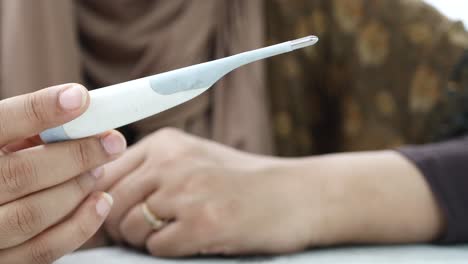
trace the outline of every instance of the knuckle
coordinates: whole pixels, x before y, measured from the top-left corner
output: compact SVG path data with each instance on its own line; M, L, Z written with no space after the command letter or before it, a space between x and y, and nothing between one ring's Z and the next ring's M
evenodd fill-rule
M164 127L166 128L162 128L157 132L157 136L162 139L166 139L168 138L173 139L174 137L178 137L182 136L183 133L178 129L170 127Z
M24 108L26 117L29 121L43 125L45 124L45 123L49 118L49 116L47 109L45 100L40 95L36 93L32 93L32 94L27 95L24 101Z
M4 187L5 191L16 194L23 193L28 186L33 186L37 180L37 172L32 162L27 159L10 156L5 157L5 164L0 169L0 182Z
M190 159L198 157L202 149L202 145L200 141L195 140L183 132L177 129L173 128L164 128L159 130L152 139L151 145L166 145L164 153L161 153L163 157L160 161L161 164L171 164L182 159Z
M171 150L163 154L164 156L158 161L157 166L158 164L158 169L160 170L162 175L166 173L170 173L174 169L179 167L182 160L191 160L192 155L193 151L189 148L181 147L173 147Z
M155 140L159 143L160 142L164 143L167 142L171 143L173 142L176 143L172 145L179 146L183 146L187 145L188 141L189 141L187 135L183 132L175 128L171 128L169 127L167 128L163 128L159 130L158 131L155 136ZM179 149L181 148L176 148Z
M36 227L40 225L42 221L41 215L36 208L26 202L18 202L18 204L11 207L7 212L6 217L7 225L10 230L15 233L20 233L16 236L27 236L33 233L36 229Z
M55 259L54 249L53 248L48 246L46 242L40 239L33 243L30 247L30 254L32 263L37 264L48 264L52 263Z
M92 156L90 152L90 149L92 149L92 144L91 146L90 140L80 140L71 145L71 153L77 166L80 171L84 171L91 167L91 164L93 160Z

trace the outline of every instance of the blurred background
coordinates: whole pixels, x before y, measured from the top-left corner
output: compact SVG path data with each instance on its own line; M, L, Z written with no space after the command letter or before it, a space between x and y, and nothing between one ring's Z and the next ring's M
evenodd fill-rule
M273 120L277 150L280 155L291 156L335 152L393 148L406 144L418 144L436 141L465 134L468 126L466 91L468 87L468 68L465 52L468 46L468 37L462 19L467 22L466 1L377 0L373 1L357 0L324 0L296 1L275 0L267 1L268 39L272 43L311 33L318 35L321 40L317 46L289 55L272 59L269 63L269 89L271 96Z
M92 89L146 76L313 34L321 37L318 45L240 68L226 76L210 91L179 107L122 128L129 142L134 142L164 126L172 126L247 151L286 156L298 156L336 152L395 148L402 145L432 142L465 134L468 130L468 36L465 26L468 1L462 0L206 0L119 0L72 0L54 1L2 0L0 12L4 14L2 36L0 97L5 98L61 83L78 82Z

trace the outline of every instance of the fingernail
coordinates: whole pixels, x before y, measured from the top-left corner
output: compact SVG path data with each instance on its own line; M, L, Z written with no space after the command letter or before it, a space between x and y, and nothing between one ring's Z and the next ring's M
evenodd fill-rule
M96 205L96 211L99 216L103 217L107 216L111 209L111 207L113 203L113 198L107 193L103 193L100 198Z
M70 87L61 92L59 96L59 103L63 110L69 111L73 110L77 110L84 106L86 102L86 92L82 86L76 85L74 85Z
M110 133L101 139L101 143L105 150L108 154L113 155L121 153L125 150L126 146L126 143L124 138L120 135L116 133Z
M97 168L96 168L90 172L91 175L97 179L101 177L103 175L104 169L103 167L99 167Z

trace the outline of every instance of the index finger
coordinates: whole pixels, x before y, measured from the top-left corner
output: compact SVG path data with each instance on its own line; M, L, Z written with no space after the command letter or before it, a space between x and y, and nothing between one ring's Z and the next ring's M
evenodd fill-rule
M76 84L65 84L44 89L33 93L17 96L0 101L0 146L16 140L23 139L38 134L46 129L57 126L72 120L83 113L89 103L89 98L87 90L83 86Z

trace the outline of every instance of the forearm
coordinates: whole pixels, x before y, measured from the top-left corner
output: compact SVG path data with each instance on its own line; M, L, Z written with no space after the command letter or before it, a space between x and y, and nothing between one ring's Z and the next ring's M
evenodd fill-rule
M321 215L323 215L323 229L321 233L319 243L323 245L349 243L403 243L426 242L436 239L441 233L444 225L442 214L425 179L415 167L400 154L390 151L340 154L322 156L292 161L289 168L293 174L304 176L304 180L316 185L318 179L321 190L308 192L308 199L322 199ZM316 197L319 193L323 197Z

